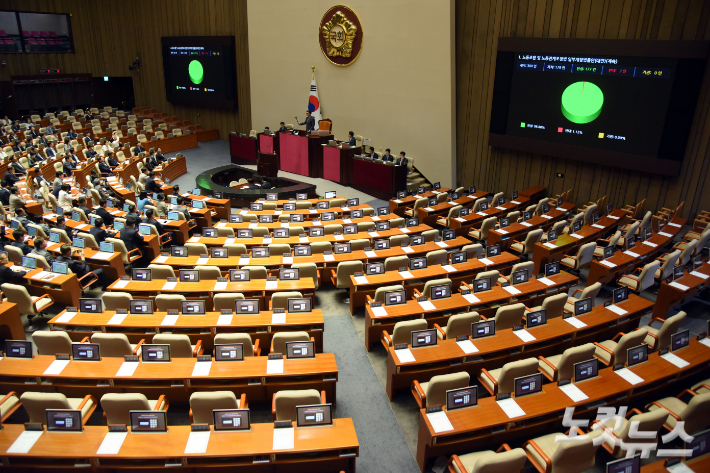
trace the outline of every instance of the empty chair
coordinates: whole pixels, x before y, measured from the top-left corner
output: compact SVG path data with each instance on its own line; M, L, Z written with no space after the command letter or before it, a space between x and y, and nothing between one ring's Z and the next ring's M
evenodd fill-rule
M194 392L190 397L190 409L189 414L191 423L196 424L214 424L213 410L218 409L245 409L249 407L246 401L246 396L244 393L239 400L232 391L209 391L207 392Z
M507 305L499 307L494 318L496 331L512 328L518 325L521 325L525 310L525 305L522 303L517 303L515 304Z
M54 302L53 298L47 294L40 296L30 296L25 286L8 283L4 283L1 287L7 301L16 304L20 315L26 314L29 320L38 315L42 315L47 308L51 306ZM8 244L6 249L15 248Z
M223 310L235 310L235 304L237 300L244 300L245 298L243 294L239 293L234 293L230 292L228 293L215 293L213 297L214 311L216 312L220 312Z
M367 232L375 230L375 226L374 222L357 222L358 232Z
M239 256L242 254L247 254L248 252L246 245L242 244L225 244L224 246L228 251L228 253L230 257Z
M430 242L435 240L439 235L439 231L437 230L427 230L423 232L420 235L424 237L424 241L426 242Z
M176 276L174 271L172 267L170 266L158 264L150 264L147 269L151 269L152 278L157 279L163 279L172 278Z
M653 402L646 406L647 411L653 411L659 409L667 411L668 415L663 427L670 431L674 429L677 421L683 421L686 434L693 435L709 427L710 425L710 418L707 414L710 410L710 393L703 393L692 397L687 404L679 399L679 397L669 397Z
M332 244L329 242L312 242L310 246L311 246L311 252L314 254L321 254L326 252L327 251L332 251Z
M567 226L566 224L563 230L563 233L570 233L575 223L580 222L584 223L583 219L584 217L584 213L577 213L572 219Z
M467 259L477 259L481 257L484 253L483 246L480 244L471 244L465 245L460 250L467 253Z
M287 352L287 348L286 344L290 342L306 342L312 340L307 331L294 331L292 332L276 332L272 339L270 353L280 353L285 356Z
M85 425L91 415L97 407L96 399L92 396L88 395L83 398L67 398L64 394L60 393L26 392L20 396L20 401L28 415L30 423L37 423L46 424L46 416L45 411L48 409L74 409L81 410L82 425Z
M523 255L532 254L535 244L539 242L541 238L543 233L543 229L537 229L529 232L523 242L518 241L514 241L510 246L510 250L515 253Z
M538 215L543 215L544 213L544 206L549 203L549 197L548 199L547 197L540 200L535 208L535 213Z
M408 245L410 240L409 236L407 235L394 235L389 237L390 243L390 247L393 248L404 245Z
M355 274L357 272L363 272L363 265L362 261L347 261L339 263L335 271L331 269L331 282L339 289L350 287L350 276Z
M113 311L120 309L129 309L130 305L130 301L133 300L132 295L126 292L105 292L101 297L104 306L104 310Z
M572 270L578 270L590 264L593 258L596 247L596 242L591 242L580 246L575 256L566 256L560 261L562 265L566 266Z
M446 391L449 390L468 387L470 382L470 374L462 370L462 372L433 376L429 382L424 382L420 383L415 379L412 384L411 390L420 408L436 405L443 405L447 404Z
M442 249L434 250L426 253L427 263L428 266L435 265L439 265L446 264L448 256L447 250Z
M417 212L419 208L427 207L428 203L428 199L426 198L418 198L414 203L414 207L413 205L412 209L408 209L404 211L405 215L412 216L417 216L418 212Z
M390 286L384 286L378 287L375 291L374 299L368 296L368 301L377 302L383 303L385 299L385 295L387 292L403 290L405 288L401 285L392 285Z
M258 338L254 344L249 334L245 333L221 333L214 336L214 345L225 344L232 344L241 343L243 346L243 356L260 356L261 353L260 342Z
M280 256L284 254L291 253L291 247L287 244L272 243L268 245L269 251L269 255L274 256Z
M39 355L48 355L53 356L59 353L62 354L72 354L72 341L68 334L64 331L41 331L37 330L32 335L32 340L36 346Z
M448 462L449 472L456 473L487 473L510 472L522 472L524 466L527 459L525 451L520 448L512 449L505 443L495 452L490 450L459 455L453 454Z
M609 247L616 247L621 237L621 231L617 230L614 235L611 236L608 240L602 239L597 240L597 247L595 250L594 255L602 258L604 254L604 248Z
M559 293L545 298L541 306L530 308L530 311L546 310L546 317L548 320L554 318L564 316L564 308L567 301L567 295L564 293Z
M552 433L528 441L523 444L523 448L526 452L528 459L539 472L562 473L580 473L594 467L596 451L600 447L594 445L594 439L603 434L604 430L600 429L591 432L585 440L573 442L556 442L557 436L564 436L564 433Z
M236 235L235 234L233 229L228 227L217 227L218 238L219 237L232 238Z
M531 276L534 268L534 262L530 261L526 261L528 262L523 262L514 264L510 271L510 275L518 271L525 270L527 271L528 276ZM509 277L502 275L498 276L498 283L502 284L509 281Z
M305 390L283 390L274 394L272 404L272 413L274 421L290 420L295 422L297 420L296 411L297 406L318 404L322 404L326 403L325 395L325 391L319 392L314 389L309 389Z
M271 299L270 309L288 309L288 299L293 298L302 298L303 296L301 292L295 291L286 291L282 292L278 292L274 293Z
M641 223L637 221L629 225L621 230L623 234L619 239L617 245L624 247L626 247L628 237L635 235L638 228Z
M401 256L395 256L386 258L384 262L384 267L385 271L396 271L400 268L409 266L409 258L405 255Z
M641 327L637 331L644 331L648 334L643 341L652 349L655 350L660 348L669 347L671 343L671 336L680 330L682 322L686 317L686 313L682 311L677 314L666 319L659 318L657 317L650 321L649 326ZM651 326L652 323L657 321L661 322L662 326L658 329Z
M594 299L598 294L601 288L602 284L598 282L593 284L582 289L576 289L572 295L568 297L567 301L565 304L564 309L566 312L573 313L574 311L574 303L579 300L587 298L592 298L592 305L594 305ZM575 297L576 294L582 292L579 298Z
M472 324L480 321L480 315L476 312L468 312L453 315L448 318L446 326L442 328L438 324L434 323L434 326L437 330L437 337L440 339L454 339L462 335L471 335Z
M135 248L134 250L128 251L123 241L119 239L115 238L106 238L106 241L114 244L114 250L120 253L122 257L123 265L129 265L134 261L141 258L142 254L139 248Z
M436 223L443 226L448 227L450 223L451 219L455 218L460 217L460 212L463 207L459 205L452 207L449 210L447 217L443 217L436 219Z
M686 244L684 248L682 248L681 252L675 266L680 266L688 264L689 261L694 252L699 240L692 240Z
M611 430L613 437L607 436L601 446L614 457L619 458L627 455L627 450L622 448L623 444L648 444L654 447L658 444L659 439L658 434L661 430L667 417L667 412L663 409L658 409L644 413L636 409L633 409L628 412L627 417L636 412L636 414L627 419L621 416L611 416L601 420L594 420L591 427L592 430L598 430L605 427ZM638 436L630 437L630 430L633 423L637 423L636 431L641 432L656 432L655 436L649 438Z
M497 221L497 217L489 217L484 219L481 225L480 229L473 229L469 231L469 236L473 237L476 240L485 242L488 238L488 233L495 225Z
M143 338L138 344L131 344L125 334L119 333L94 333L91 337L91 342L99 345L100 353L102 357L123 357L127 355L135 355L140 353L140 347L144 342Z
M472 212L479 212L481 209L482 204L487 202L487 199L485 198L478 198L474 203L472 210Z
M196 344L192 346L189 336L184 334L177 334L162 333L154 335L152 343L157 344L168 344L170 348L170 354L171 358L193 358L203 354L202 341L198 340Z
M514 380L519 377L532 375L536 373L538 368L538 360L534 357L506 363L502 368L489 371L483 368L479 374L478 379L488 392L492 395L496 395L499 393L510 393L514 391Z
M440 285L445 285L447 284L451 286L453 282L448 278L441 278L439 279L433 279L426 282L423 289L421 293L415 289L415 293L422 295L425 297L430 298L431 296L431 291L432 287Z
M180 294L160 294L155 297L155 301L157 308L158 312L166 312L169 310L181 310L181 302L186 300L186 297Z
M659 269L661 262L656 260L643 266L643 268L638 268L631 274L622 275L617 281L618 284L625 286L634 291L641 292L654 284L654 276ZM639 272L639 276L632 275L638 271Z
M320 274L317 267L315 263L295 263L290 266L294 269L299 269L299 278L301 279L312 278L316 291L319 288Z
M200 281L207 280L216 280L222 277L221 271L218 266L197 265L193 268L199 271Z
M267 279L268 272L264 266L245 266L241 269L250 269L250 275L251 279Z
M601 342L593 342L596 347L595 353L595 357L607 366L613 366L619 364L625 364L627 361L627 350L642 344L647 332L643 330L636 330L626 334L620 333L615 336L612 340L608 340Z
M681 250L676 250L657 258L661 263L660 268L654 273L654 278L657 282L661 282L672 275L673 275L675 263L677 262L681 254Z
M428 328L427 321L423 319L416 319L414 320L410 320L398 322L395 325L391 336L385 331L382 332L382 342L385 347L391 347L400 344L411 344L412 331L424 330Z
M165 396L161 395L158 400L148 400L144 394L138 393L107 393L102 396L100 402L107 424L122 424L131 425L129 411L134 410L163 411L168 411L169 404Z
M547 357L539 356L539 365L538 370L548 379L553 382L557 382L561 379L570 379L574 377L574 364L592 359L594 355L596 347L592 342L586 344L566 349L562 354Z
M204 243L184 243L187 248L189 256L198 256L204 254L209 254L207 247Z

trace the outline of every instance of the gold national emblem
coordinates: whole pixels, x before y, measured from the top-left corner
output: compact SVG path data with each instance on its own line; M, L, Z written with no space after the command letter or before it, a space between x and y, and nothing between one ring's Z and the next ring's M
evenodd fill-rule
M353 44L357 34L358 28L353 22L349 21L341 11L337 11L328 22L322 26L321 33L325 40L328 56L335 57L339 56L349 58L353 51Z

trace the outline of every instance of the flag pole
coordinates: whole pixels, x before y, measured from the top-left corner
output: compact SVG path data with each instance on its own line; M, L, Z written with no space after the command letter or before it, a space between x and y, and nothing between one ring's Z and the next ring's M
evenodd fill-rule
M312 66L312 81L314 78L314 74L315 66Z

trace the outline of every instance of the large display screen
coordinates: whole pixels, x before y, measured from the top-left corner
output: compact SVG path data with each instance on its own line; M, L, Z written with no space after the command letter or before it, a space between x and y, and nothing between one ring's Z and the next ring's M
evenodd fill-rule
M167 101L173 103L220 109L232 110L237 108L236 93L236 82L234 37L162 37L163 66Z
M667 42L502 38L498 49L490 130L491 145L661 174L674 175L678 173L684 156L704 70L707 43L692 42L689 47L677 49Z

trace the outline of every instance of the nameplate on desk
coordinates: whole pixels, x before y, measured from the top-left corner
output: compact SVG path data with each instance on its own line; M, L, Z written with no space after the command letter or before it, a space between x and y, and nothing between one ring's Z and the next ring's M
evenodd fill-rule
M426 412L429 413L433 413L442 411L442 405L437 405L433 406L429 406L426 408Z
M294 425L292 425L292 421L288 420L289 421L275 421L274 423L274 427L275 429L280 428L290 428Z
M43 431L43 424L41 423L29 423L29 422L24 424L25 428L25 431Z
M212 355L198 355L197 360L197 362L210 362L212 361L211 356Z
M269 354L268 357L269 360L279 360L283 359L283 355L280 353L276 353L272 354Z
M231 309L222 309L220 312L221 315L232 315L232 313L233 313Z
M127 432L127 425L125 424L109 424L108 427L108 432L118 433L123 432Z
M503 400L508 399L512 396L511 395L510 393L500 393L496 395L496 401L500 401Z
M381 307L382 305L382 303L378 302L373 302L369 305L373 308L377 307Z
M408 344L404 343L406 344L399 344L395 345L395 350L401 350L406 349L408 348Z
M207 423L200 423L198 424L195 423L191 424L191 431L194 432L209 432L210 430L210 425Z
M59 353L55 355L56 358L54 359L61 361L70 361L70 357L69 354L59 354Z
M125 355L124 358L124 362L139 362L139 356L137 355Z
M115 311L116 315L123 315L127 314L127 309L118 309Z
M285 309L281 308L274 308L272 312L273 313L285 313Z
M167 315L179 315L179 311L177 310L168 310L167 313Z

